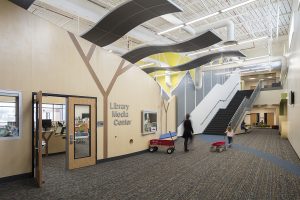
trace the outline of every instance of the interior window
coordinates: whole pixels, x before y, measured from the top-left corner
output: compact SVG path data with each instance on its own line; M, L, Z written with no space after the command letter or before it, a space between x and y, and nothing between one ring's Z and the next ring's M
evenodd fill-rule
M21 116L20 118L21 102L21 94L20 92L12 91L8 91L0 90L0 137L1 139L6 138L15 138L20 136L20 128L18 127L21 127L20 122Z

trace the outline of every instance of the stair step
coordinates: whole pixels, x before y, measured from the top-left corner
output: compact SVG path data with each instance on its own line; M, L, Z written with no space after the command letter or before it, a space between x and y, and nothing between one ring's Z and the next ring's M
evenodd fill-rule
M253 90L244 90L242 91L238 91L234 96L231 101L228 105L226 109L220 109L211 121L203 132L204 134L206 133L219 134L224 134L224 132L226 129L231 119L238 108L245 97L249 98L253 92Z

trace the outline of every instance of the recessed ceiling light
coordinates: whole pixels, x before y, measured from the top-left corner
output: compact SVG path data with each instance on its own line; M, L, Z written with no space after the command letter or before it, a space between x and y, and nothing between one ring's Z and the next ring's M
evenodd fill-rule
M248 79L252 80L255 80L257 78L252 77Z
M268 77L266 77L270 79L274 77L270 76Z

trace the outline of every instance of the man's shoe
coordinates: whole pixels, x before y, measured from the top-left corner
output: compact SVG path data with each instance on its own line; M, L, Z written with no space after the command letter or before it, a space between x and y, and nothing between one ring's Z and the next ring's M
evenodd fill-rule
M185 152L189 152L188 148L186 151L185 149Z

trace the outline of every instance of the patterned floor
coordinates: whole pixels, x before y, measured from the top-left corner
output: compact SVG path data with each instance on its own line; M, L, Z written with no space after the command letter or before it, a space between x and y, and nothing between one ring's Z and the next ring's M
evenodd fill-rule
M300 200L300 174L296 172L300 169L300 161L287 140L280 139L277 131L268 129L257 129L248 134L239 135L234 137L234 147L222 153L209 152L209 146L211 141L223 139L215 136L196 136L189 153L184 153L182 138L176 142L176 150L171 156L162 151L151 153L147 153L119 160L98 164L94 166L71 171L64 171L64 155L50 156L45 160L45 182L44 187L40 189L33 187L33 183L30 179L11 182L0 185L0 199L74 199L136 199L140 200L147 199L159 199L163 200L170 199L174 200L179 199L204 199L257 199L261 200L270 199Z

